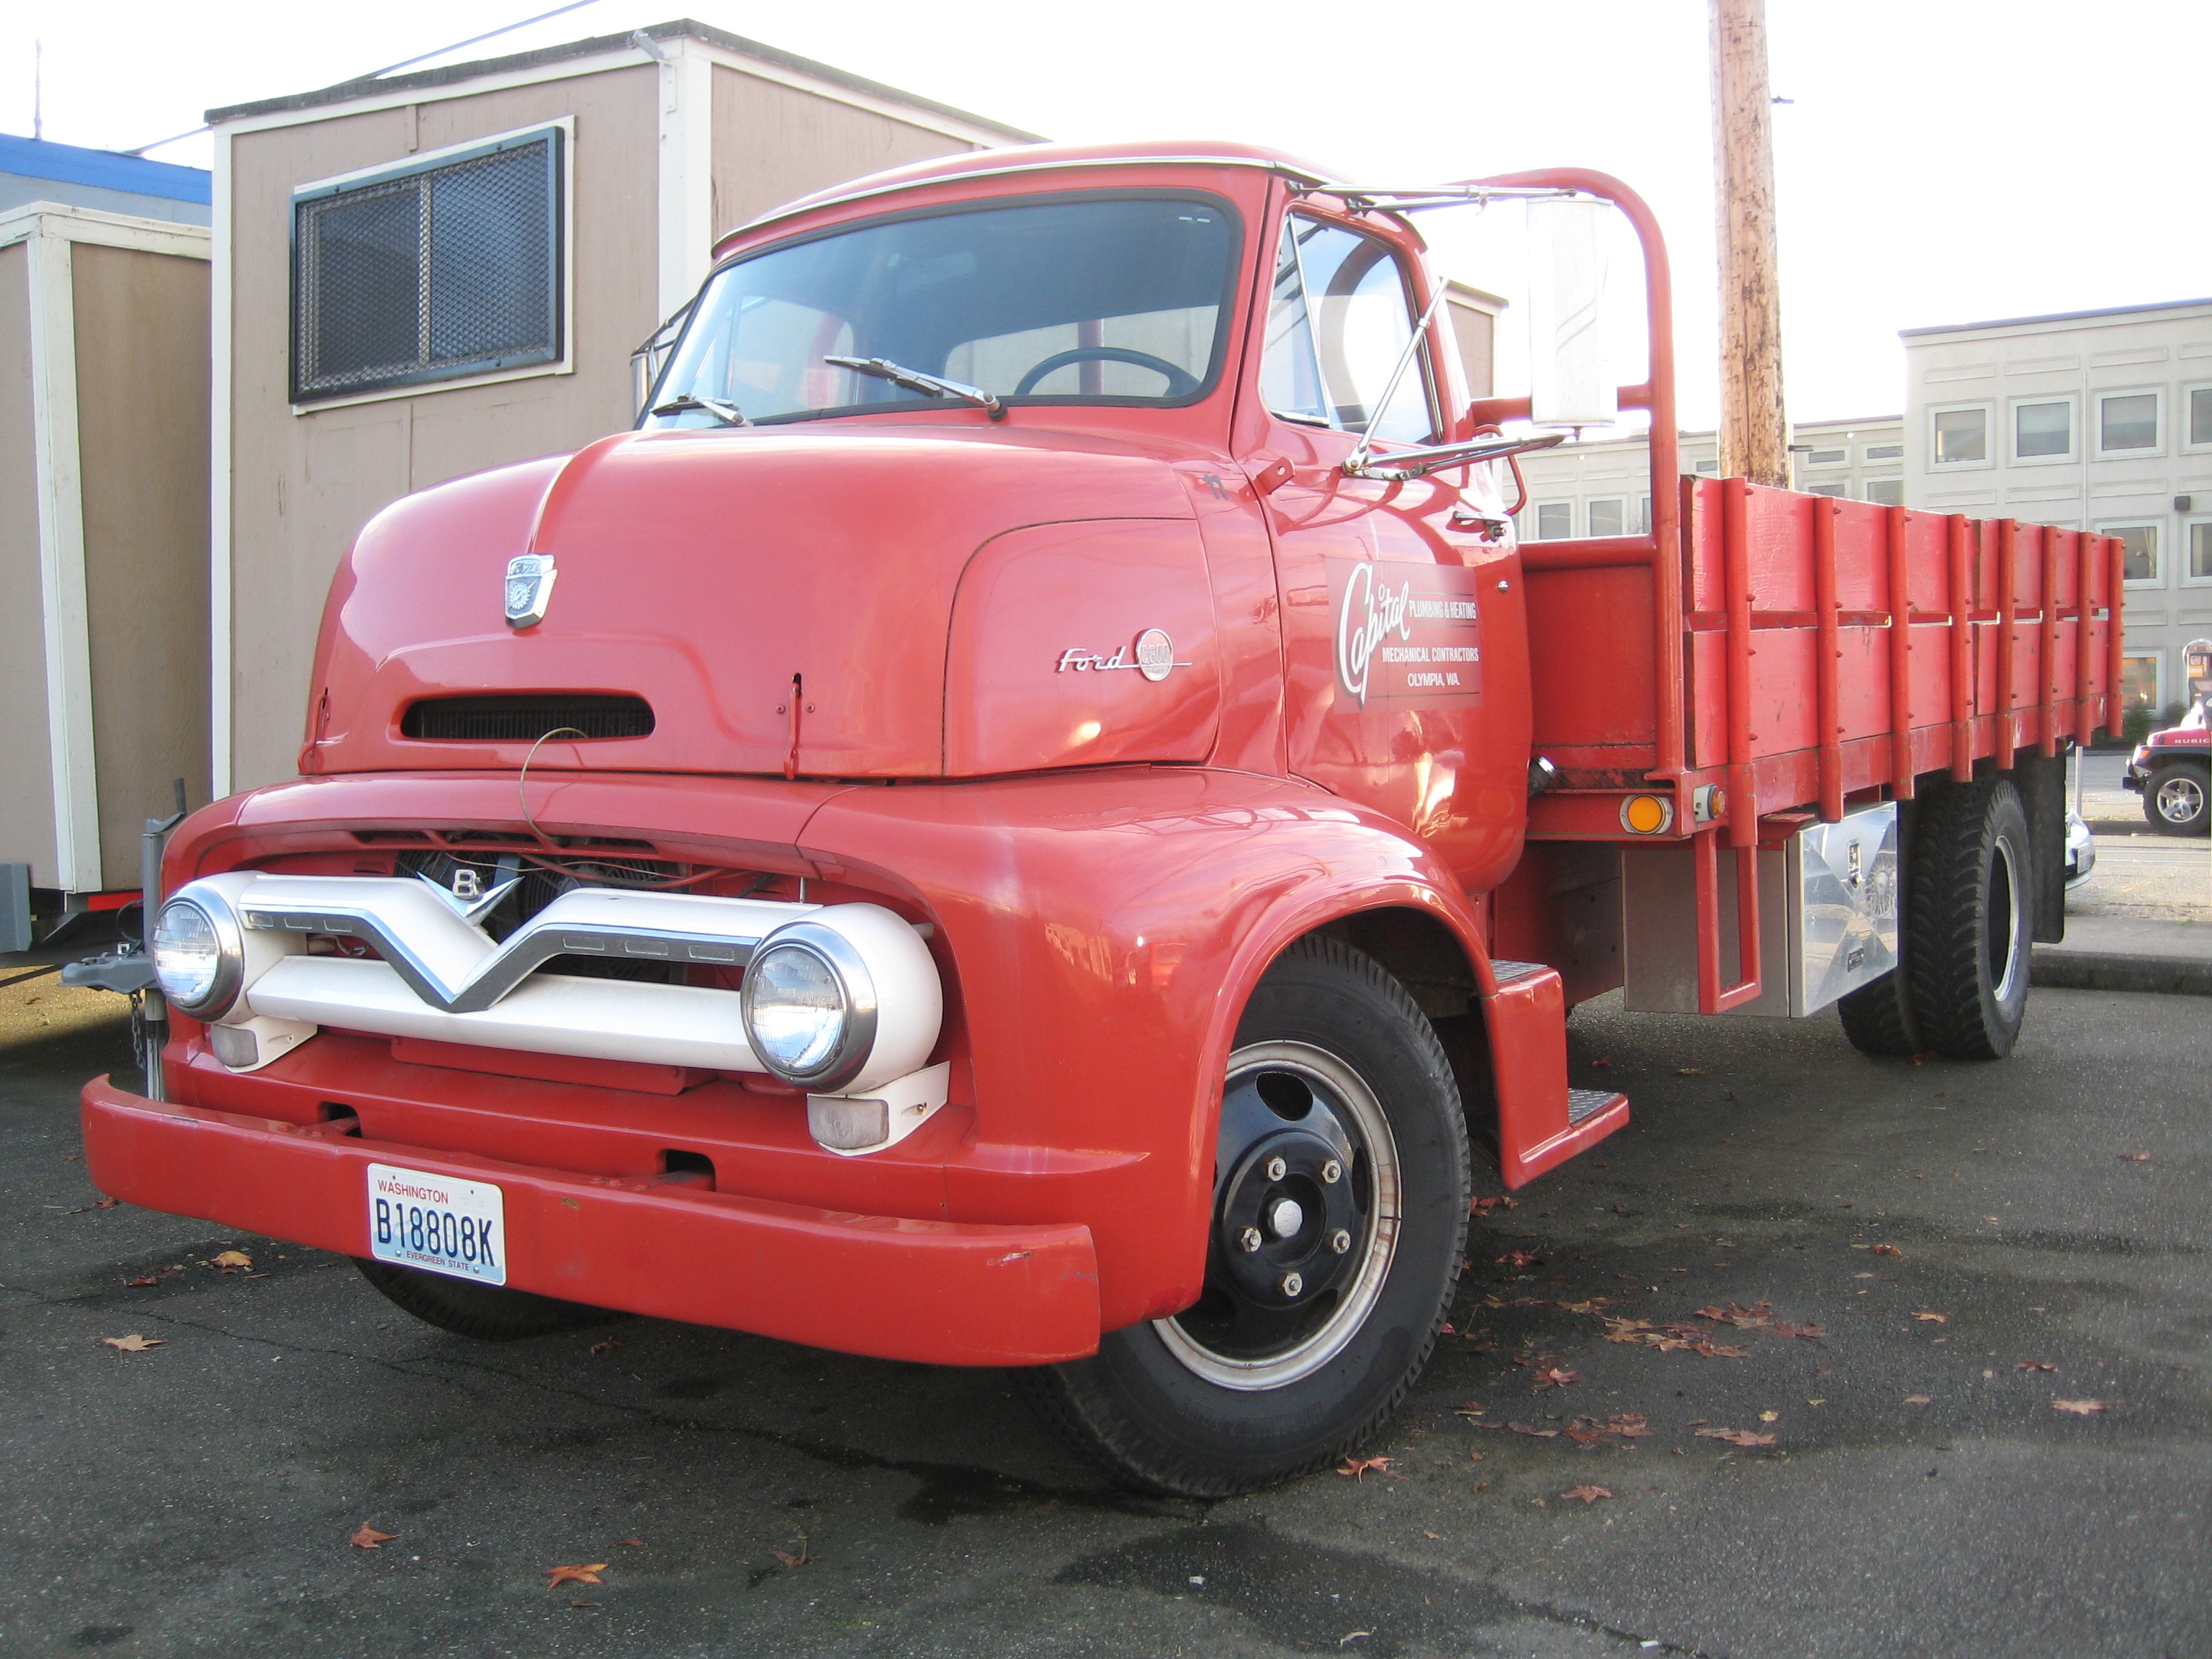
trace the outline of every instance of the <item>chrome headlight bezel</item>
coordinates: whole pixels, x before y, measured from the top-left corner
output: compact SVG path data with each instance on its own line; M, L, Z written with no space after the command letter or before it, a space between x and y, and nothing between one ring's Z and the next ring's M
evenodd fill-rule
M161 921L173 908L193 910L208 923L216 940L216 968L206 992L190 1001L173 993L161 972L158 946L154 951L156 983L172 1007L191 1018L206 1022L219 1018L234 1006L242 989L244 969L244 934L237 913L222 893L213 887L194 882L171 896L157 913L154 936L158 937Z
M747 1039L763 1066L784 1081L814 1093L832 1094L860 1075L866 1067L876 1042L878 1006L874 980L857 948L836 929L810 921L798 921L781 927L761 940L750 957L740 993L740 1012ZM842 1002L844 1023L838 1042L822 1062L811 1070L799 1072L779 1065L768 1052L755 1031L756 994L761 981L757 969L771 954L781 950L798 950L815 958L829 973Z

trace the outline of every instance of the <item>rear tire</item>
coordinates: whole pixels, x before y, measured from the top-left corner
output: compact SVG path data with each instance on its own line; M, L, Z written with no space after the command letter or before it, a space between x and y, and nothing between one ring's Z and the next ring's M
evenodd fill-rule
M1907 965L1915 1028L1929 1048L1950 1059L2001 1059L2011 1051L2025 1015L2034 920L2034 866L2027 818L2018 793L2009 781L1998 778L1942 788L1927 798L1921 807L1911 873L1908 915L1911 933Z
M1902 964L1877 980L1843 996L1837 1006L1846 1038L1861 1052L1873 1057L1908 1058L1921 1052L1911 1006L1909 973ZM1900 942L1905 930L1900 924Z
M1470 1162L1459 1093L1435 1033L1401 985L1371 958L1334 939L1309 938L1289 948L1255 991L1241 1021L1224 1088L1205 1294L1181 1315L1107 1334L1093 1358L1012 1373L1016 1388L1047 1420L1127 1485L1176 1495L1220 1498L1330 1466L1379 1431L1423 1370L1451 1304L1468 1227ZM1273 1236L1286 1196L1304 1218ZM1291 1301L1276 1289L1292 1271L1304 1276Z
M2146 781L2143 794L2143 809L2147 821L2159 833L2172 836L2205 835L2212 813L2208 813L2207 769L2185 762L2157 767Z
M623 1316L606 1310L506 1287L479 1284L387 1262L356 1258L354 1263L366 1279L399 1308L427 1323L462 1336L486 1341L507 1341L540 1336L611 1321Z

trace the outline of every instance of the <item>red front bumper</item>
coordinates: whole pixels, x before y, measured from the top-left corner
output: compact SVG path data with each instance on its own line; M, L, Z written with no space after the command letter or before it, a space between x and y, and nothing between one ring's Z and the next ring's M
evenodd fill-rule
M101 1079L87 1085L81 1097L88 1171L100 1191L135 1204L357 1256L368 1254L367 1167L373 1161L496 1184L503 1190L510 1285L553 1297L653 1316L717 1325L829 1349L930 1364L1020 1365L1071 1360L1096 1352L1100 1328L1097 1267L1089 1229L1070 1224L1006 1225L923 1221L830 1211L632 1177L599 1177L363 1139L337 1129L144 1099Z

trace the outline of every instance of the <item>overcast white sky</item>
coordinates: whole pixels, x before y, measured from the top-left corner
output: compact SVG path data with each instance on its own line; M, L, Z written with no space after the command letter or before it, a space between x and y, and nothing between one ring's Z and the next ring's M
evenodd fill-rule
M1788 398L1799 420L1893 414L1903 406L1899 328L2212 294L2212 222L2201 186L2212 7L2203 0L1768 0L1776 109ZM720 0L599 3L459 55L470 59L685 15L1051 137L1224 137L1271 143L1362 177L1407 184L1547 165L1589 165L1622 177L1651 200L1667 229L1674 264L1684 424L1715 420L1713 236L1705 0L1473 0L1426 6L1123 0L1094 8L1018 0L860 0L789 8ZM204 109L330 84L545 9L558 0L387 0L367 6L232 0L20 3L0 15L0 131L32 131L32 40L45 40L45 136L90 147L131 148L197 125ZM1520 277L1516 213L1483 226L1428 225L1453 274L1511 296ZM1617 271L1625 352L1635 337L1633 265ZM156 151L157 158L205 166L210 152L204 137Z

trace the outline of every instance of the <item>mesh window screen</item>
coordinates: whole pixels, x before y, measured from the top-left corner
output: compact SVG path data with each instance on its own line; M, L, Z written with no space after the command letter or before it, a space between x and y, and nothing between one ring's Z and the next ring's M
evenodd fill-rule
M294 202L292 399L303 402L553 361L561 356L561 130L550 129L499 141L486 149L421 168L301 194Z

